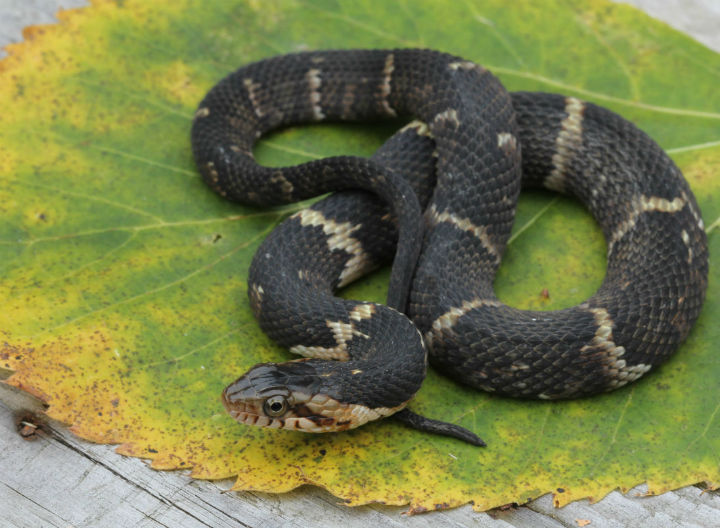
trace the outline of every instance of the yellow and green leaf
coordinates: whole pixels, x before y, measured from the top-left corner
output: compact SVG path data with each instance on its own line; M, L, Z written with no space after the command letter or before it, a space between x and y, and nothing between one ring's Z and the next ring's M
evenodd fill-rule
M236 2L95 0L90 8L62 13L59 26L30 28L0 67L0 366L15 371L8 381L48 402L48 415L67 423L84 439L118 444L121 453L150 458L157 469L191 468L197 478L237 477L236 488L281 492L308 482L323 487L352 505L375 501L410 505L413 512L472 502L479 511L510 502L524 502L553 490L558 505L647 481L653 493L701 481L720 482L719 298L720 218L720 56L633 9L601 0L412 2L308 0L249 0ZM344 434L314 435L240 427L223 411L219 398L222 388L255 362L291 358L260 332L246 303L246 273L254 251L265 235L293 208L261 210L226 203L204 186L192 162L189 143L190 119L201 96L225 74L250 61L306 48L434 47L480 62L497 73L510 89L556 91L606 105L637 123L671 153L695 191L708 227L712 265L707 304L688 341L664 367L635 384L611 394L572 402L519 402L470 391L431 371L412 409L471 428L489 442L485 450L413 431L386 420ZM522 196L512 241L495 285L501 300L522 308L557 309L582 301L599 286L604 272L605 244L597 225L576 202L545 193L527 193ZM337 153L370 155L392 131L386 126L331 125L288 129L260 143L255 154L268 165L288 164ZM348 287L344 296L383 300L386 271Z

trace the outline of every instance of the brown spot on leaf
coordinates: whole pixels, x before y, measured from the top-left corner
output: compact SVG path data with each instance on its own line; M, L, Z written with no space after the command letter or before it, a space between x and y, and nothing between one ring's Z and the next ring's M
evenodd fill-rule
M410 516L422 513L429 511L427 507L422 506L418 505L419 506L414 506L410 507L407 511L403 512L406 515Z

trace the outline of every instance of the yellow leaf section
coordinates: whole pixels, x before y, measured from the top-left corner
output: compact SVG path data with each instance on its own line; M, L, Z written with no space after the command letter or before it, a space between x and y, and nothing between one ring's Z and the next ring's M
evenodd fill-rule
M45 339L37 338L23 345L11 345L6 341L0 354L0 359L6 359L15 371L6 383L29 392L49 405L47 413L50 417L68 424L85 439L100 443L118 443L122 437L122 430L107 429L108 423L126 424L134 421L130 408L124 400L126 396L115 392L112 383L107 379L105 362L93 361L92 356L98 357L98 350L110 350L116 353L117 347L110 337L113 332L105 328L94 327L86 330L75 330L62 336ZM68 402L75 403L69 407Z
M148 88L159 89L165 94L165 99L181 103L184 107L193 107L200 101L205 94L204 89L195 82L195 74L189 65L185 62L181 60L177 60L170 63L164 68L159 68L144 73L143 80ZM188 118L193 117L188 114Z

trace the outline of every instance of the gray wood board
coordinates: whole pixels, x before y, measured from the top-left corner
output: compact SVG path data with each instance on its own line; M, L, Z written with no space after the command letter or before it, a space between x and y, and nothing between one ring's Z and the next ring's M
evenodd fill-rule
M41 411L41 406L30 397L5 386L0 386L0 528L59 527L236 527L258 528L323 526L364 527L370 525L394 527L522 527L535 528L576 527L589 520L591 527L720 527L720 495L691 486L656 497L643 497L646 486L639 486L624 495L616 491L594 505L583 499L560 509L553 508L551 495L547 495L521 508L478 514L467 506L448 511L410 517L402 515L403 508L374 505L348 509L326 491L307 486L283 495L226 492L232 481L209 482L192 479L184 471L160 472L152 470L145 461L117 455L111 446L91 444L78 439L59 423L45 422L42 433L33 441L24 440L18 433L15 419L28 410ZM720 51L720 1L713 0L624 0L682 30L714 49ZM86 5L85 0L0 0L0 46L20 40L22 27L32 24L53 23L56 10Z

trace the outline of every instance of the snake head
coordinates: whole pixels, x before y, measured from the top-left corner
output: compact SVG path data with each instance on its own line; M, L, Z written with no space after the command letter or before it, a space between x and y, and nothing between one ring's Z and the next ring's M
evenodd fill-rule
M405 405L395 408L370 408L362 404L343 402L338 396L332 397L326 389L328 379L337 371L324 368L327 362L310 359L304 359L282 363L264 363L256 365L230 385L223 391L222 402L229 414L240 423L257 426L319 433L347 430L395 412Z

